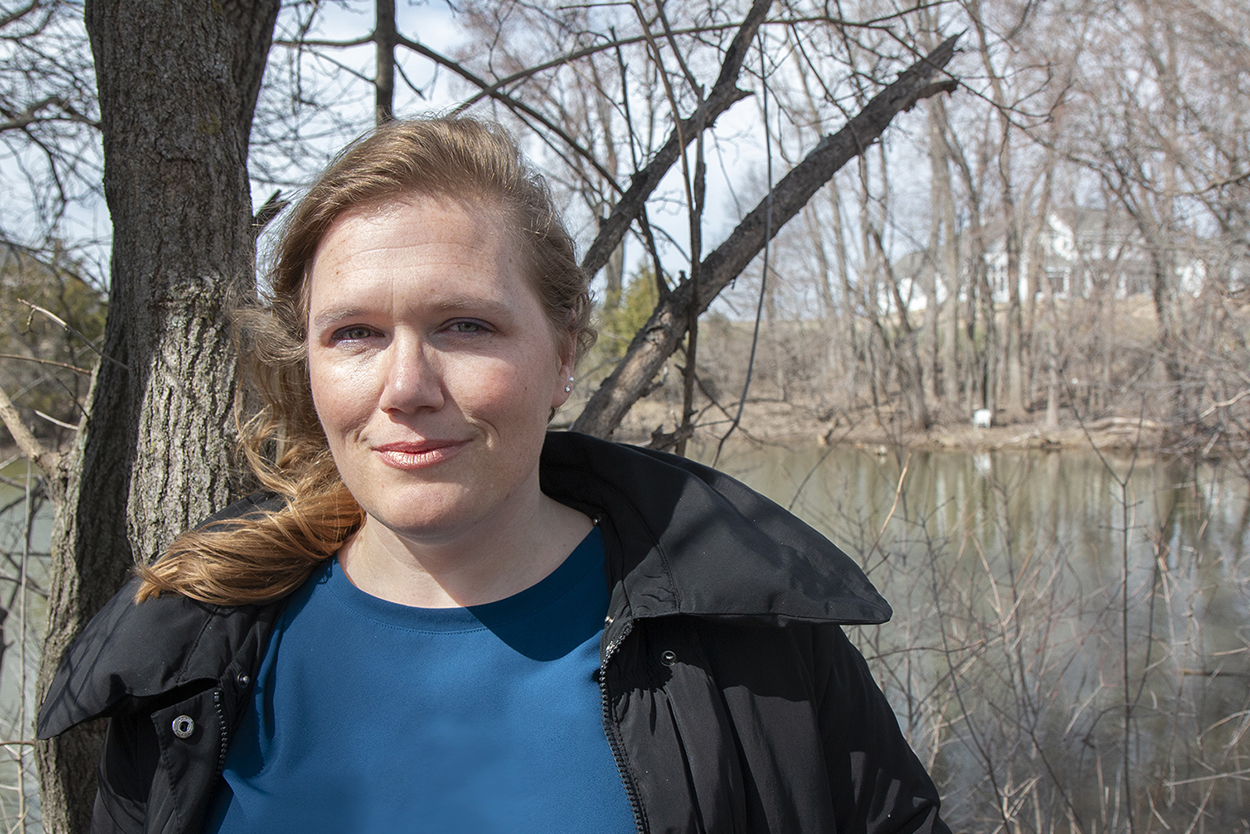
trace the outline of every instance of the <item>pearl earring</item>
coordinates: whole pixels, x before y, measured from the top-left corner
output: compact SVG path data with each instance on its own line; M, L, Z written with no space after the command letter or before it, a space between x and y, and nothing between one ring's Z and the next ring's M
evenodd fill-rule
M568 383L564 388L565 393L570 393L572 389L572 384L574 381L574 377L570 376L568 379Z

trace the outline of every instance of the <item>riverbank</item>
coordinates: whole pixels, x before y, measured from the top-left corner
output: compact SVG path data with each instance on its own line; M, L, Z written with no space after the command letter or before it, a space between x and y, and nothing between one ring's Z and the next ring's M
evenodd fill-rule
M759 401L747 403L735 435L769 445L827 445L845 444L861 448L900 447L915 449L985 451L1005 449L1036 449L1054 451L1095 448L1102 451L1129 452L1134 449L1160 451L1165 441L1165 426L1153 421L1118 417L1106 418L1082 424L1071 418L1061 420L1058 427L1048 429L1041 420L1021 419L995 423L988 428L973 427L970 422L956 424L938 424L925 431L908 430L889 423L888 413L879 418L867 408L857 415L846 415L828 421L804 406L778 401ZM656 432L673 433L679 418L676 409L665 403L646 400L636 403L612 437L619 441L643 445L649 445ZM700 442L715 443L730 429L732 416L704 414L695 433ZM0 461L16 462L22 456L13 444L0 444ZM560 414L553 424L554 428L568 428ZM1207 454L1218 454L1222 449L1212 447Z
M1166 427L1153 421L1114 417L1081 423L1069 416L1056 427L1046 427L1043 421L1027 417L999 421L987 428L975 427L969 422L937 424L926 431L908 430L890 422L890 414L877 415L867 408L855 415L844 415L828 421L808 408L780 401L756 401L747 404L735 433L765 444L794 445L812 444L822 446L845 444L866 448L954 449L972 451L989 451L1003 449L1035 449L1055 451L1093 448L1104 451L1161 450L1165 441ZM680 416L666 403L643 400L635 404L613 437L620 441L647 445L656 432L672 433ZM716 442L732 425L731 415L703 414L695 435L703 442Z

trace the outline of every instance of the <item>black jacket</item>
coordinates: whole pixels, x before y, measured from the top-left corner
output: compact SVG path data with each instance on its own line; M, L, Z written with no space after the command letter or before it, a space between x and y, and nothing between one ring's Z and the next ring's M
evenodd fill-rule
M607 731L642 832L945 832L933 784L901 735L892 711L838 624L884 622L891 611L851 559L792 515L724 474L683 459L567 433L552 433L543 451L541 474L544 492L596 519L603 529L612 599L602 641L600 679ZM41 711L38 730L43 739L96 716L110 715L92 831L197 832L214 792L232 733L248 703L248 690L282 604L216 608L169 596L134 605L130 584L91 621L57 673ZM227 514L242 515L262 501L254 496Z

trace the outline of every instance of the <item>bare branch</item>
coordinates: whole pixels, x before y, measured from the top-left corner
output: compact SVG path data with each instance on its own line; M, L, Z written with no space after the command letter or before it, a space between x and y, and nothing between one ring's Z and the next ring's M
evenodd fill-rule
M31 0L25 6L14 10L0 18L0 30L36 11L40 5L40 0Z
M36 466L43 474L50 484L59 484L61 480L59 455L46 449L26 426L23 422L16 408L4 390L0 387L0 419L8 430L18 447ZM59 496L58 487L52 486L55 501Z
M575 62L587 57L610 50L617 50L621 47L644 42L652 35L648 33L624 38L613 37L600 43L571 52L537 65L516 72L497 81L488 88L482 90L458 105L453 112L461 112L484 97L488 96L494 91L506 88L519 81L527 79L542 72ZM673 31L678 35L687 35L708 34L731 28L736 24L724 24L695 27L688 27Z
M37 416L60 427L74 431L78 430L79 426L65 422L57 418L51 416L42 411L36 409L33 413Z
M739 274L763 247L845 163L855 158L881 135L895 115L914 106L924 93L955 90L957 83L952 77L937 86L933 82L953 56L958 36L949 38L878 94L837 133L826 137L744 218L726 240L703 261L697 296L697 312L702 312L728 283ZM659 303L645 326L638 332L621 362L593 395L573 426L575 430L603 437L611 433L685 336L689 308L695 295L689 282L680 286Z
M102 358L112 362L122 368L129 370L128 366L116 359L103 353L93 342L58 316L45 308L23 299L18 299L21 303L43 314L83 341L86 346Z
M1204 419L1214 413L1218 410L1228 408L1234 405L1250 395L1250 388L1240 392L1230 399L1220 402L1216 402L1199 414L1199 419Z
M562 128L528 105L509 95L496 89L490 83L471 72L461 64L417 42L400 35L397 39L397 44L405 47L448 69L486 92L490 98L497 100L513 111L525 115L539 123L561 139L570 148L588 164L608 183L617 191L621 191L614 175L607 171L587 149L583 147Z
M726 52L717 81L707 98L691 116L678 122L668 139L645 168L633 175L630 187L621 197L607 219L601 224L599 232L583 258L582 267L591 276L598 272L624 237L633 221L640 213L647 199L679 157L681 150L703 129L710 128L718 117L736 102L751 94L736 87L742 65L753 38L771 6L771 0L755 0L747 15Z
M0 122L0 132L23 129L40 122L67 121L98 127L98 122L78 112L69 101L60 96L48 96L26 106L22 111L8 115L7 119ZM53 108L60 111L61 115L51 116L39 116L41 111Z
M255 213L253 219L253 233L258 236L283 210L289 206L290 201L282 198L282 189L276 189L261 207Z
M84 375L88 375L92 372L88 369L66 363L34 357L16 354L0 353L0 359L7 359L33 362L39 364L62 368Z
M294 40L274 40L272 45L289 48L298 49L309 47L348 48L369 44L373 42L372 35L344 41L308 39Z

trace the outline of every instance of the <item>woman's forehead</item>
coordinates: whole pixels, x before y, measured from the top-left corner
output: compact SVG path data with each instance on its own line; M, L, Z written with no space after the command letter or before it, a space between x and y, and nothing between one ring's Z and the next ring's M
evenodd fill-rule
M328 307L349 311L367 298L378 304L383 300L406 308L468 307L462 303L453 304L451 299L495 299L508 306L543 305L528 275L526 260L503 228L476 205L454 200L404 200L344 215L325 237L309 272L310 314L320 321Z

